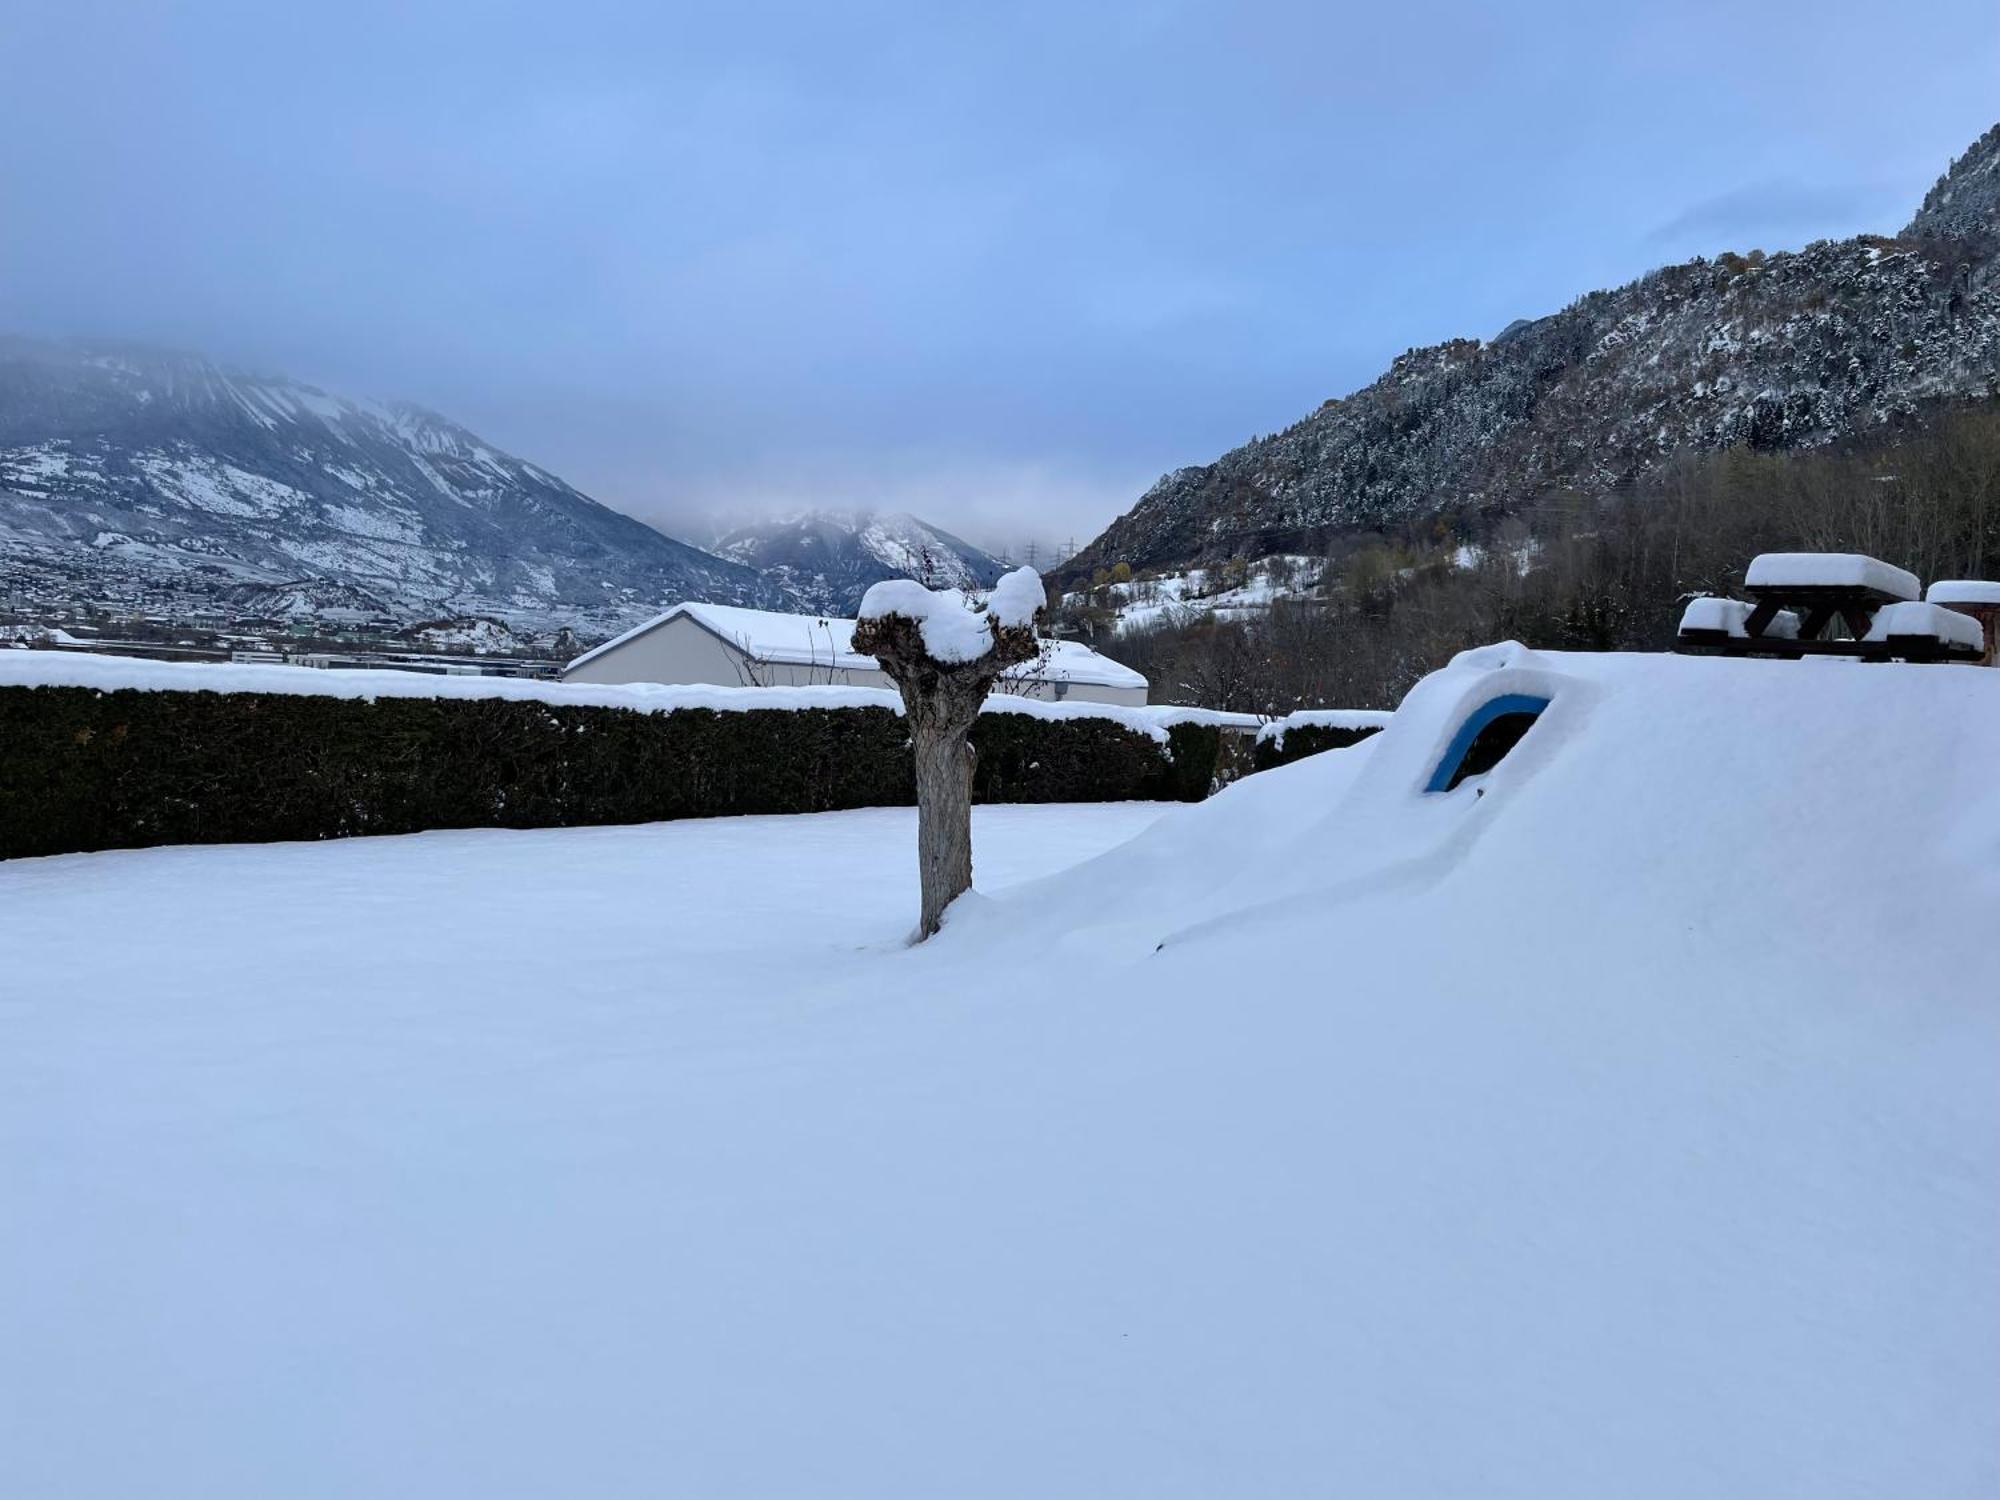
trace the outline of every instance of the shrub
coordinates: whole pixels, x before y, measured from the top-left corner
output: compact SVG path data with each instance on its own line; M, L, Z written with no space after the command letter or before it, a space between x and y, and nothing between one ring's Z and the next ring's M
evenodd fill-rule
M1350 746L1380 731L1375 728L1344 728L1320 725L1295 725L1288 728L1282 737L1261 738L1256 742L1253 753L1253 770L1263 771L1328 750Z
M908 804L915 798L911 756L902 720L886 708L645 712L529 701L404 698L369 700L302 695L0 687L0 858L164 844L311 839L481 826L527 828ZM975 800L1029 802L1200 797L1216 777L1217 746L1175 730L1169 747L1106 718L1049 720L1005 712L982 714L971 736L980 753Z

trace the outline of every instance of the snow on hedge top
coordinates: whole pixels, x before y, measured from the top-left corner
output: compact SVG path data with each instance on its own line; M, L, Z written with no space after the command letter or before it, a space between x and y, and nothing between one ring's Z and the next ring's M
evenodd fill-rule
M1942 604L2000 604L2000 582L1984 580L1941 580L1931 584L1925 595L1926 601Z
M1918 637L1983 649L1984 633L1980 621L1936 603L1905 601L1885 606L1877 612L1865 639L1871 642L1887 641L1893 637Z
M1908 571L1865 555L1833 553L1766 553L1754 558L1745 576L1748 588L1794 587L1869 587L1903 600L1917 600L1923 592L1918 578Z
M897 578L876 583L864 594L858 618L868 621L898 616L917 622L926 651L939 662L969 663L990 653L995 639L988 613L970 610L964 597L956 590L932 590L913 580Z
M903 713L902 697L893 688L857 685L813 685L782 687L634 683L624 684L567 683L482 676L451 676L390 670L316 669L282 664L166 661L82 652L0 649L0 687L79 687L101 692L128 690L273 694L358 699L405 698L530 701L560 706L603 707L653 713L692 709L719 711L880 708ZM1030 698L1000 690L989 696L982 711L1018 713L1045 719L1106 718L1163 743L1171 726L1185 721L1243 727L1257 723L1251 717L1176 706L1130 706ZM1074 642L1055 643L1091 655Z
M1387 726L1393 716L1389 711L1346 709L1313 709L1296 711L1280 719L1264 723L1257 732L1258 742L1273 742L1282 745L1288 729L1327 728L1345 730L1378 730Z
M321 669L272 663L182 662L73 651L0 650L0 687L77 687L107 692L123 690L246 693L367 699L394 698L531 701L560 705L622 708L645 712L669 712L682 708L733 710L900 706L900 696L886 688L861 686L735 687L700 685L562 683L488 676L455 676L382 669Z
M1027 627L1033 625L1036 614L1046 608L1046 595L1040 576L1033 568L1024 566L1016 569L1003 576L988 597L988 612L1004 627Z

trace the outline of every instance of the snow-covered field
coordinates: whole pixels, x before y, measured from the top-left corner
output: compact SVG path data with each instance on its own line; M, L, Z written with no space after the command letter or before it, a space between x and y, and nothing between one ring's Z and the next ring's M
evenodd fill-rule
M2000 674L1959 668L1532 655L1496 647L1426 681L1374 740L1248 779L1199 807L982 808L976 836L980 886L930 945L899 946L916 910L908 812L100 855L0 864L0 1496L1089 1496L1950 1497L2000 1492L2000 922ZM1497 769L1444 795L1419 791L1467 712L1501 692L1548 697L1542 718Z

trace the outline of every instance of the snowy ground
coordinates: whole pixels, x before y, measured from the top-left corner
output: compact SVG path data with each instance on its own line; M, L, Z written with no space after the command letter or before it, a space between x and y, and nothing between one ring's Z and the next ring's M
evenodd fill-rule
M907 812L91 856L0 865L8 965L0 992L0 1496L835 1496L1950 1497L2000 1493L2000 1029L1992 953L2000 890L2000 674L1963 669L1532 655L1499 649L1426 681L1376 739L1255 777L1198 807L982 809L979 895L921 950L896 945L914 913ZM1544 717L1497 770L1444 796L1417 791L1466 711L1499 692L1549 696Z

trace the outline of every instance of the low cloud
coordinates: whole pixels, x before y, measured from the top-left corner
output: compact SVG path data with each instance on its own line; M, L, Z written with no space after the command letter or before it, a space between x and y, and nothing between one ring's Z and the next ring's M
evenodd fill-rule
M909 512L990 551L1022 557L1031 543L1043 560L1072 544L1081 547L1136 501L1152 477L1110 475L1037 462L908 454L879 457L805 461L753 476L731 475L696 485L672 501L627 500L621 507L661 529L700 544L728 526L756 518L814 509Z
M1856 234L1879 217L1882 208L1894 195L1877 186L1852 183L1832 185L1766 180L1737 187L1692 203L1647 233L1644 241L1651 246L1721 250L1765 247L1758 242L1769 239L1773 249L1819 237ZM1901 191L1902 198L1909 197L1906 185Z

